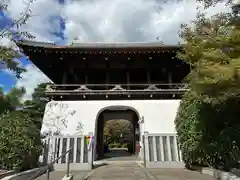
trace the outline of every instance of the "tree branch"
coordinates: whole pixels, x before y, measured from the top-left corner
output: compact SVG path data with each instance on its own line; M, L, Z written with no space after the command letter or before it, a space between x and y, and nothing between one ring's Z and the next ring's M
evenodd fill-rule
M26 20L31 16L27 13L30 11L30 7L34 0L29 0L27 4L27 8L26 9L22 14L22 15L19 19L15 21L0 33L0 37L2 38L6 36L6 32L7 32L12 28L15 26L20 27L18 26L22 26L21 25L26 23Z

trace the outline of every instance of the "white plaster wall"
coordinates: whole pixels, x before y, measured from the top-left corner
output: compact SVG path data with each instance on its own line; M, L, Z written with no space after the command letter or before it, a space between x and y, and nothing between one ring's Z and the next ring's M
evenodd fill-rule
M50 131L49 130L53 131L57 130L52 125L58 126L61 130L61 134L77 134L76 128L79 121L83 126L83 134L87 134L95 131L95 122L99 112L104 108L111 106L128 106L133 108L138 112L140 117L144 117L144 123L141 128L141 132L147 131L150 133L174 133L175 131L174 121L179 104L181 100L123 100L119 101L57 101L49 102L46 107L44 116L43 121L42 132ZM66 126L63 126L61 121L66 119ZM71 111L75 111L74 115L69 115L69 112L73 112ZM57 104L57 106L51 106L51 102ZM64 105L68 108L59 108Z

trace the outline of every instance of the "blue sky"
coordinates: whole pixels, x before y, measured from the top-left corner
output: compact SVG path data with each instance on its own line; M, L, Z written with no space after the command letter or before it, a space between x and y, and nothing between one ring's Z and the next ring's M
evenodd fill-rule
M6 94L12 88L16 86L17 80L14 74L10 73L8 72L10 71L0 70L0 88L1 86ZM63 32L65 28L65 24L63 20L60 16L56 16L54 17L50 17L48 20L50 23L57 20L59 23L62 30L63 31L58 32L52 31L49 33L53 36L55 36L60 38L60 41L56 42L58 44L64 44L64 37ZM0 29L4 29L6 28L11 24L12 20L9 16L1 11L0 12ZM31 61L27 60L24 56L19 59L19 62L25 67L32 64ZM60 4L64 4L64 0L58 0Z
M5 92L9 92L7 91L11 90L12 87L14 87L17 81L14 75L15 74L12 74L7 71L0 71L0 83L4 91ZM25 59L27 58L23 57L18 60L25 66L31 63L31 62L27 60Z

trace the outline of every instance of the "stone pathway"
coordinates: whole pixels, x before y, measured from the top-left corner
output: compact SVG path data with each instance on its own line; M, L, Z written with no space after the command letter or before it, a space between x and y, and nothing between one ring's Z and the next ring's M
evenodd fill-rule
M173 169L148 169L148 171L155 179L156 180L216 180L216 179L210 176L201 174L200 172L194 171L190 171L186 169L177 169L171 168Z
M67 172L59 171L54 171L50 173L50 178L48 179L53 180L61 180L64 176L66 173ZM46 173L37 178L34 180L47 180L47 174Z
M70 174L73 175L73 180L82 180L86 177L89 172L85 171L71 171ZM50 180L60 180L66 175L66 171L54 171L50 173ZM47 180L47 176L46 173L41 176L35 179L36 180Z
M204 175L196 171L191 171L184 169L173 169L175 168L168 169L164 168L158 169L149 169L147 170L141 166L136 162L124 161L113 161L111 162L107 162L107 164L99 167L93 170L91 175L89 179L87 180L217 180L208 175Z
M136 162L118 161L108 162L108 164L106 165L101 166L93 170L89 180L146 180L150 179L147 174Z
M107 153L104 154L105 158L104 157L103 161L136 161L140 159L134 155L133 155L126 151L128 150L125 148L116 148L114 149L110 149L110 151L111 152Z
M82 180L90 173L86 171L75 171L70 173L73 175L73 180Z

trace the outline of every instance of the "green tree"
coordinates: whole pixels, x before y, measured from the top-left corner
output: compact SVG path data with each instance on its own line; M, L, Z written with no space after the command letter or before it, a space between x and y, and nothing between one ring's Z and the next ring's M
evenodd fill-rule
M125 120L109 120L105 123L104 130L104 134L105 142L107 142L107 144L114 143L121 143L124 137L125 138L131 138L133 133L132 129L132 125L129 121Z
M1 89L1 94L3 94L3 96L0 100L0 114L4 112L5 111L11 111L16 110L17 107L22 105L21 100L21 99L25 93L25 89L23 88L14 88L9 91L11 92L8 92L5 96L4 94L2 90Z
M25 31L20 31L20 27L26 24L26 23L28 19L31 15L30 5L35 1L33 0L27 0L26 2L26 6L23 10L19 19L12 20L5 26L1 28L0 29L0 40L4 40L8 39L13 42L13 38L25 38L30 39L34 38L31 34ZM7 46L9 47L0 46L0 70L3 69L7 68L11 70L16 73L16 77L20 79L20 74L26 70L23 67L19 66L18 62L15 59L20 57L20 54L14 48L14 46ZM7 0L5 1L1 1L0 4L0 9L7 14L8 14L8 6L11 0Z
M8 169L17 168L17 170L24 170L32 168L37 167L39 154L42 149L40 133L41 129L43 115L46 102L41 100L44 98L44 93L45 87L50 83L42 83L37 86L34 90L32 95L32 99L24 102L21 101L23 96L25 92L25 88L13 88L8 94L4 95L0 103L1 112L0 121L0 134L0 163L4 168Z
M51 84L49 83L42 83L38 85L37 86L34 90L33 94L32 95L32 99L30 100L25 101L23 105L24 108L23 111L33 118L39 129L41 129L43 116L44 114L45 107L47 102L44 93L45 89L48 84Z
M237 162L240 158L240 142L238 137L240 136L240 123L237 117L240 117L239 108L239 93L240 88L239 84L240 72L240 31L239 24L234 21L234 14L228 13L219 13L208 19L204 14L199 14L196 21L194 23L195 27L191 27L186 25L182 26L181 36L185 42L183 46L183 51L178 53L178 57L191 66L191 70L186 80L188 81L190 90L182 99L175 122L184 161L188 167L195 164L199 165L210 166L221 169L228 170L237 166Z
M235 4L239 4L240 2L239 0L198 0L198 2L204 3L206 9L207 8L208 8L217 4L218 3L226 3L227 5L231 4L229 5Z
M19 111L14 111L10 113L5 113L0 116L0 160L1 168L8 169L15 169L19 171L37 167L37 165L39 154L42 148L40 137L40 131L36 126L33 119L23 112Z
M196 92L198 96L202 98L205 102L218 103L233 97L239 96L240 62L240 51L239 47L240 41L240 30L239 25L230 23L232 18L231 14L220 14L216 15L211 18L207 18L201 14L195 22L196 27L192 28L186 25L185 24L182 28L181 36L187 44L184 45L183 52L178 53L178 57L190 65L191 71L187 78L191 89Z

